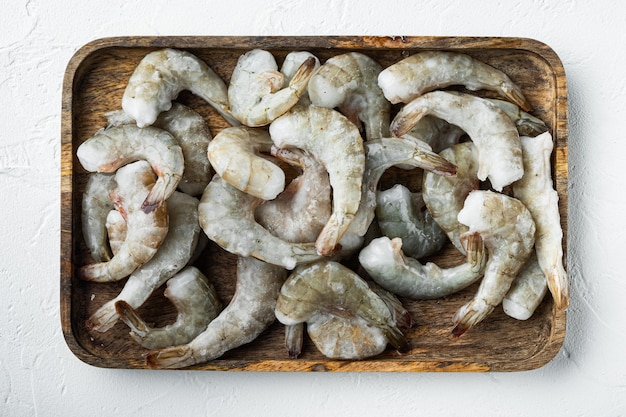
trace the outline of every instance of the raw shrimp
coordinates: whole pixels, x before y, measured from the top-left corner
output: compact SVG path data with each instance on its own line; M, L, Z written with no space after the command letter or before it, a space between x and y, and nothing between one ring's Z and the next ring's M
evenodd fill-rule
M181 91L188 90L206 101L232 125L239 125L238 121L231 116L226 84L207 64L194 55L186 51L167 48L149 53L140 62L131 76L122 98L122 107L136 122L139 127L145 127L154 123L160 112L170 110L172 100L176 98Z
M465 288L481 278L487 257L481 238L473 234L467 236L467 244L468 262L454 267L443 269L433 263L429 262L423 265L415 259L406 256L402 251L402 240L398 238L389 239L385 236L372 240L369 245L362 249L359 255L359 262L377 284L397 295L414 299L436 299L452 294Z
M140 210L141 203L154 185L155 178L149 164L143 160L125 166L119 169L115 176L117 187L111 193L111 198L116 208L125 218L127 226L127 237L123 244L118 251L109 261L86 265L80 268L79 275L82 279L99 282L109 282L123 279L152 258L162 243L168 231L168 207L164 204L147 214Z
M432 254L440 250L447 240L446 234L439 226L425 207L421 193L413 193L407 188L399 183L387 190L377 192L376 217L382 234L391 238L402 238L402 248L405 254L413 258L419 259Z
M172 302L178 312L176 321L163 327L154 328L149 326L139 315L134 308L122 300L115 303L116 310L120 317L131 329L130 336L144 348L153 349L182 344L189 342L206 329L207 325L222 311L222 306L215 289L202 272L195 267L189 266L182 270L167 281L167 287L163 294Z
M263 129L241 126L227 128L218 133L208 146L208 157L215 171L226 181L235 188L259 198L266 200L272 200L285 189L285 175L282 169L269 160L261 156L260 153L269 153L273 144L267 131Z
M460 138L466 133L462 129L442 119L432 116L426 115L406 134L402 138L414 138L426 143L430 146L433 152L438 153L445 149L450 147L459 142Z
M244 257L251 256L272 264L281 266L288 269L293 269L298 263L314 261L319 258L313 243L290 243L273 235L256 221L254 217L254 211L262 201L233 187L216 174L203 193L198 209L200 225L208 237L223 248L232 253Z
M228 97L233 115L246 126L257 127L267 125L297 104L300 98L306 90L309 80L317 63L315 57L308 57L300 66L287 86L284 86L284 75L277 71L277 65L274 57L270 52L259 49L254 49L240 56L233 71L228 88Z
M385 98L377 83L377 79L382 68L376 61L364 54L357 52L350 52L330 57L314 74L309 81L308 92L313 105L329 108L336 108L358 126L363 122L366 139L389 137L389 129L391 105Z
M286 272L283 268L252 258L239 257L237 264L237 278L235 294L229 303L215 319L210 322L206 329L189 343L150 351L146 355L147 365L154 368L180 368L212 360L221 356L228 351L252 341L275 321L274 311L276 300L286 276Z
M125 219L119 211L113 209L108 214L105 221L107 234L108 234L109 245L113 254L117 253L124 242L126 238L127 228Z
M111 259L111 253L107 242L106 219L109 212L114 208L114 204L109 198L109 193L115 186L114 175L101 173L91 173L85 187L82 200L81 212L82 232L83 236L94 262L103 262Z
M457 337L462 335L473 326L481 321L502 301L509 290L513 281L529 257L534 247L535 226L532 216L526 207L517 199L491 191L476 190L471 192L466 199L464 207L458 215L459 221L469 227L468 233L480 233L489 254L483 278L477 291L472 300L460 308L454 316L454 327L451 333Z
M410 56L388 67L379 74L378 83L387 99L392 103L407 103L419 96L433 90L453 85L462 85L471 90L477 90L484 89L494 91L513 102L526 111L530 110L531 106L520 88L504 73L493 67L473 58L468 55L454 52L434 51L423 51Z
M133 308L137 309L147 300L154 290L162 285L188 264L200 245L201 231L198 219L198 199L181 192L174 192L166 203L169 214L169 229L163 241L153 258L132 273L117 296L100 307L87 321L87 327L100 332L104 332L110 329L117 321L119 317L115 309L115 302L124 301Z
M294 77L300 67L307 59L312 58L315 63L312 73L315 73L320 66L319 59L311 53L306 51L294 51L287 54L279 71L284 75L284 83L289 84ZM302 94L298 103L303 105L307 105L311 104L307 88Z
M429 114L443 119L462 128L469 136L477 147L479 159L478 177L482 182L488 177L494 190L500 191L506 186L522 177L523 171L522 151L518 132L514 123L506 114L495 105L484 99L468 94L458 94L441 91L434 91L419 97L404 106L392 121L391 130L394 135L400 136L406 133L424 116Z
M460 236L467 231L468 227L459 222L457 216L463 205L468 194L474 190L479 189L480 183L477 177L478 165L478 157L475 145L471 142L462 142L440 152L440 156L444 158L457 167L456 177L446 177L426 172L423 178L422 189L422 196L430 214L440 227L447 234L450 241L462 254L466 253L460 241Z
M514 122L520 135L529 136L535 136L545 132L548 130L548 126L540 119L524 111L517 105L507 101L496 99L485 99L497 106L507 114Z
M331 216L316 240L316 247L320 255L329 255L334 251L337 244L350 225L357 211L361 197L361 188L365 166L365 157L362 139L356 126L337 111L315 106L296 106L291 111L272 122L269 129L271 138L277 147L295 147L305 150L318 159L328 172L333 194L333 207Z
M339 263L331 261L321 261L313 264L297 268L282 286L276 304L275 316L282 324L291 325L306 322L309 335L320 352L329 358L346 359L361 359L382 353L388 343L400 350L408 349L408 342L394 321L389 309L383 300L355 273Z
M569 303L569 286L567 276L563 263L563 253L562 244L563 234L560 222L558 202L559 197L553 186L550 160L553 147L553 142L551 134L547 132L534 138L522 137L522 144L525 174L520 180L513 184L513 195L525 204L530 211L536 224L537 229L536 238L536 249L538 261L541 268L546 276L548 286L558 308L566 309Z
M539 266L537 259L536 254L532 253L530 257L514 281L502 302L502 306L505 313L509 316L518 320L526 320L530 318L545 296L548 290L547 284L544 273Z
M139 160L147 160L158 177L154 186L141 205L141 209L146 213L153 211L175 191L182 177L184 169L184 158L182 150L172 135L164 130L152 127L140 128L135 125L127 124L99 130L96 134L81 144L77 150L77 156L84 169L91 172L114 172L123 165Z
M190 108L179 103L173 102L171 109L160 114L152 126L166 131L172 134L181 148L184 159L184 172L178 187L181 191L194 196L200 195L210 180L211 176L211 167L206 152L207 147L211 141L212 135L206 122L202 116ZM105 114L108 121L108 127L134 123L133 119L122 110L117 110Z

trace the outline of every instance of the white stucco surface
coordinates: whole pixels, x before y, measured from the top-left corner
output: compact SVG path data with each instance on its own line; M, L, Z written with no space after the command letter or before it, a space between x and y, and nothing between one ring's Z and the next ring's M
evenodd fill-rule
M626 202L622 174L625 165L626 143L622 126L626 117L626 3L611 0L585 1L372 1L251 1L233 0L225 2L152 0L141 1L5 0L0 15L0 193L0 374L0 415L13 417L42 416L315 416L530 416L626 416L626 283L622 250L626 247L624 206ZM562 59L569 82L569 220L568 265L572 296L565 344L552 362L537 370L518 373L453 374L437 373L255 373L111 370L92 367L78 360L66 346L60 327L59 300L60 159L61 93L64 70L73 53L90 40L117 35L395 35L508 36L535 38L551 46Z

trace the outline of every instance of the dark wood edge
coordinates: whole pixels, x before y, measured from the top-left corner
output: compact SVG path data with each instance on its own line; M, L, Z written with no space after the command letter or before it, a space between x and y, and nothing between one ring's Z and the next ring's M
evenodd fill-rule
M90 57L101 50L109 48L160 48L164 47L189 48L248 49L256 47L271 49L290 49L296 47L374 50L381 49L439 49L456 50L489 49L519 49L534 53L548 62L554 74L556 88L555 125L553 129L557 142L556 163L557 175L564 186L557 185L558 195L567 197L567 180L568 176L567 153L568 134L567 91L565 71L560 58L548 45L534 39L513 37L486 37L342 36L251 36L145 36L141 37L114 37L98 39L84 45L72 57L67 65L63 80L61 142L62 147L61 174L61 201L60 282L61 288L60 311L63 335L68 346L75 356L89 365L106 368L146 369L146 364L133 360L100 358L90 353L77 341L71 322L71 300L73 276L73 214L71 205L73 185L73 124L72 115L74 87ZM486 364L456 361L404 361L400 360L330 361L277 360L248 362L223 360L195 366L186 369L226 371L281 371L386 372L459 372L516 371L536 369L550 362L560 350L564 341L566 324L566 312L553 308L554 320L548 341L535 355L527 360L525 369L499 361ZM565 207L563 221L564 235L567 230L567 207Z

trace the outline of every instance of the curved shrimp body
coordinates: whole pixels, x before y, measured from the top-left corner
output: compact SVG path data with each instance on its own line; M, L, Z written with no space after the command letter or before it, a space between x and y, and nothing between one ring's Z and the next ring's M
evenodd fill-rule
M372 240L369 245L362 249L359 255L359 262L377 284L397 295L413 299L437 299L455 293L469 286L482 277L487 256L479 236L473 235L468 243L468 257L471 261L454 267L443 269L431 262L422 264L413 258L405 256L402 250L403 241L399 238L390 239L385 236Z
M333 210L329 219L316 241L316 247L320 255L330 255L348 228L358 209L361 196L361 188L365 166L365 156L362 139L356 126L337 111L315 106L296 106L291 111L272 122L269 129L271 138L278 148L300 148L312 154L327 170L333 193Z
M558 203L558 195L553 186L552 180L550 159L553 147L553 142L551 134L547 132L534 138L522 137L522 146L524 153L524 162L525 174L520 180L513 184L513 195L522 201L531 212L537 228L536 239L536 250L539 264L546 277L548 286L558 308L567 308L569 301L569 285L566 272L563 263L563 253L562 244L563 234L560 222Z
M151 259L162 243L168 231L168 211L165 203L149 213L144 213L140 208L142 202L155 184L154 175L148 163L144 161L139 161L118 169L115 178L118 187L111 192L111 197L117 209L125 218L127 225L127 232L126 239L115 255L109 261L86 265L80 268L79 275L82 279L99 282L117 281L128 276L136 269Z
M148 351L146 358L149 366L155 368L180 368L208 361L222 356L225 352L250 342L259 336L275 319L274 310L279 292L287 274L283 268L265 263L254 258L247 258L239 257L237 264L237 278L235 294L229 303L214 320L210 322L204 331L197 336L190 342L186 344Z
M281 288L276 304L275 316L282 324L291 325L306 322L308 327L309 335L320 351L327 357L345 359L359 359L381 353L389 342L398 349L406 348L407 342L395 322L387 305L358 275L339 263L331 261L322 261L309 265L300 267L294 271Z
M429 114L443 119L463 129L471 138L478 150L479 162L478 178L483 182L488 177L494 190L500 191L506 186L522 177L523 171L522 151L518 132L514 123L506 114L495 105L484 99L467 94L458 94L441 91L435 91L419 97L404 106L394 119L391 126L391 130L396 136L400 136L407 132L424 116Z
M125 219L119 211L112 209L107 215L105 223L110 247L113 254L116 254L126 239L127 228Z
M254 217L254 211L262 201L231 186L216 174L203 193L198 207L200 224L206 235L224 249L234 254L245 257L252 256L263 261L289 269L293 269L298 263L309 262L320 258L313 244L301 243L291 243L273 235L256 221Z
M308 58L313 59L314 63L312 74L314 74L320 66L319 59L311 53L306 51L294 51L286 55L280 70L284 77L284 83L289 84L295 76L302 65ZM304 90L300 98L298 104L307 105L311 104L307 88Z
M461 253L466 254L460 240L460 236L467 231L468 227L460 223L457 217L459 212L463 207L465 199L470 192L479 188L480 184L477 177L478 165L478 156L475 145L471 142L462 142L442 151L439 155L457 167L456 177L446 177L428 172L423 176L422 196L429 213L435 221L446 234L453 244Z
M285 175L282 169L269 160L261 156L260 153L269 153L273 144L267 131L262 129L241 126L227 128L218 133L209 145L207 151L210 162L217 173L226 181L234 187L253 196L266 200L272 200L285 189Z
M519 200L502 194L489 191L478 190L470 192L464 206L458 216L460 222L470 227L468 233L479 233L483 240L489 254L483 278L479 287L472 300L460 308L454 316L454 327L451 334L458 337L485 318L504 298L514 280L532 252L535 240L535 224L529 211Z
M91 173L86 185L82 200L81 211L82 233L86 244L95 263L111 260L111 254L107 240L106 219L110 211L114 209L114 204L109 198L110 191L115 188L115 182L114 175L99 173Z
M542 301L548 291L547 283L543 272L538 263L536 255L533 253L517 276L502 302L503 311L509 316L518 320L526 320L531 317L534 312Z
M167 281L167 287L164 294L172 303L178 312L175 322L159 328L150 327L129 304L124 301L117 301L115 305L116 310L120 317L131 329L130 336L144 348L153 349L188 343L205 330L209 323L220 313L222 306L214 287L198 269L190 266L184 269Z
M308 57L300 66L285 88L284 83L284 75L276 70L278 69L274 56L270 52L258 49L254 49L240 56L233 71L228 88L228 97L233 115L246 126L257 127L266 125L295 106L306 90L309 80L318 61L313 57Z
M375 138L388 137L391 105L385 98L377 83L378 76L383 68L375 61L366 55L356 52L350 52L329 58L314 74L309 81L308 92L313 105L329 108L336 108L358 126L360 121L364 124L365 136L367 140Z
M176 98L181 91L188 90L206 101L233 126L240 123L231 116L226 84L207 64L194 55L186 51L167 48L149 53L140 62L131 76L122 98L122 107L136 122L139 127L145 127L154 123L160 113L170 109L172 100Z
M427 115L422 118L403 138L414 138L426 143L430 146L433 152L438 153L445 149L450 147L459 142L460 138L466 133L461 128L436 117Z
M97 310L87 321L87 327L100 332L104 332L110 329L117 321L119 317L115 309L115 302L124 301L132 308L136 309L143 305L156 288L162 285L188 264L198 248L201 235L201 231L198 219L198 199L181 192L175 192L167 201L167 208L169 215L169 227L166 236L153 257L130 275L120 293ZM109 239L112 240L114 236L110 235Z
M401 184L396 184L395 186L387 190L377 192L376 216L380 230L386 236L393 238L401 238L404 253L413 258L419 259L437 252L448 241L445 233L434 220L430 213L425 208L421 193L413 193Z
M175 191L182 178L184 170L184 158L182 150L173 136L164 130L152 127L140 128L135 125L128 124L102 129L79 146L77 150L77 157L84 168L91 172L114 172L123 165L139 160L147 160L158 178L145 200L141 206L142 210L147 213L153 211Z
M531 106L524 96L521 89L505 74L493 67L473 58L468 55L454 52L434 51L423 51L410 56L388 67L379 74L378 83L386 98L392 103L407 103L419 96L433 90L453 85L462 85L471 90L478 90L482 89L494 91L516 104L524 110L529 111Z

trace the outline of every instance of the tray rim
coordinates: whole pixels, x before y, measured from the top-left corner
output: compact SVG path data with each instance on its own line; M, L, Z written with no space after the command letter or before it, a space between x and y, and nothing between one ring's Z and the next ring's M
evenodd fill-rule
M154 49L168 47L186 49L249 49L256 47L287 50L295 46L315 48L362 50L379 50L408 49L412 50L439 49L464 51L489 49L522 50L536 54L549 64L555 78L555 104L554 133L557 143L556 151L555 178L568 183L568 127L567 84L563 65L557 54L547 44L531 38L517 37L425 36L308 36L124 36L100 38L89 42L78 49L69 60L64 75L62 91L61 128L61 225L60 248L60 314L63 336L69 348L76 357L85 363L96 367L130 369L149 369L138 360L121 358L102 358L88 351L76 338L72 321L73 243L73 222L74 208L71 203L73 195L73 107L75 83L91 57L105 49L114 48L141 48ZM505 361L493 361L481 363L464 360L432 361L412 361L388 359L374 359L361 361L317 360L289 360L277 359L256 361L236 360L219 360L186 368L204 370L299 372L306 371L361 372L508 372L537 369L549 363L558 353L564 343L566 324L566 311L556 310L553 304L552 311L554 319L547 342L541 350L527 359L532 365L521 369ZM567 218L568 204L565 204L564 233L563 244L567 246ZM567 186L561 194L567 197Z

